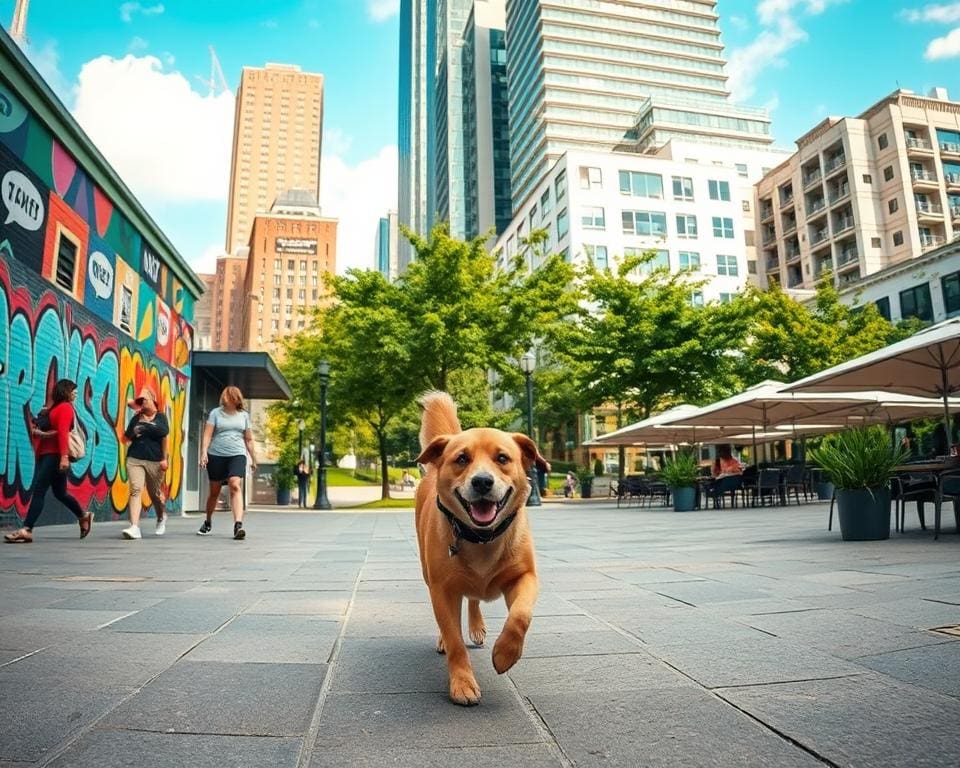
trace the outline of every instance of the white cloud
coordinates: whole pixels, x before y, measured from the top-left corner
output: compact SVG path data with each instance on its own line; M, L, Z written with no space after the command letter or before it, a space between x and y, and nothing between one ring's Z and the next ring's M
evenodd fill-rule
M165 9L163 4L159 3L153 6L144 6L138 2L123 2L119 9L122 20L126 23L131 23L135 14L139 13L146 16L163 14Z
M119 174L145 203L165 201L224 200L227 191L234 110L234 95L226 91L216 96L203 96L192 90L187 79L179 72L165 72L159 59L152 56L137 57L128 55L122 59L101 56L83 65L76 90L74 115Z
M960 28L956 28L950 32L945 36L933 39L928 45L924 54L924 58L928 60L937 60L960 57Z
M923 22L946 23L952 23L960 21L960 2L954 2L945 4L930 4L926 5L921 9L911 9L902 11L902 16L908 21L914 23Z
M199 256L188 257L187 260L191 268L196 272L200 274L215 274L217 258L224 255L223 243L216 243L207 246Z
M142 51L149 47L148 41L139 36L135 36L128 42L128 50L132 52Z
M321 204L324 215L338 217L337 272L342 274L349 268L373 269L376 230L379 218L397 206L398 179L398 154L396 145L383 147L377 154L351 166L338 155L327 151L326 141L321 166Z
M368 16L373 20L377 22L386 21L399 13L400 5L400 0L366 0L366 7Z
M734 99L741 102L749 99L755 91L755 81L765 68L772 66L779 67L786 63L785 54L792 48L808 39L808 35L798 22L797 17L819 15L829 7L843 3L849 0L760 0L757 6L757 16L763 28L754 40L745 46L731 51L727 68L730 89Z

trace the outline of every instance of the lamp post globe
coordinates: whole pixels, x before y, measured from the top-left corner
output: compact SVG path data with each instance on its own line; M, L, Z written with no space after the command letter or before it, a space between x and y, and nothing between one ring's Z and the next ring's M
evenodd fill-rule
M528 350L520 359L520 368L524 375L526 384L527 414L527 433L531 440L535 441L533 425L533 390L532 375L536 366L536 356ZM538 506L542 505L539 488L538 468L534 464L528 472L528 479L531 488L529 497L527 501L527 506Z
M325 456L326 452L326 405L327 389L330 377L330 366L326 360L321 360L317 367L317 373L320 386L320 398L321 414L320 437L317 455L318 460L317 475L318 480L316 497L313 509L328 510L332 507L327 496Z

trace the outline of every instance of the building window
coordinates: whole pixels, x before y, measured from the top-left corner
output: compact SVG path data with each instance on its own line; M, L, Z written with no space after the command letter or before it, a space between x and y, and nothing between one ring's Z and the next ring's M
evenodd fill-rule
M923 283L900 292L900 301L901 315L903 319L914 317L930 323L933 319L933 314L929 283Z
M605 270L609 267L608 260L608 254L606 245L593 245L583 244L584 252L587 257L598 270Z
M282 269L282 261L279 257L274 260L274 270L278 272Z
M295 269L295 260L293 259L288 259L287 264L287 269L291 271Z
M529 224L531 232L535 229L535 224L537 220L538 208L535 203L530 209L529 218Z
M592 167L580 166L579 171L580 185L581 189L586 189L591 190L602 189L602 172L600 168L596 167Z
M903 231L898 231L893 233L893 242L894 246L902 246L904 242Z
M312 300L317 302L318 298L318 290L312 290Z
M885 150L888 146L888 138L886 133L882 133L878 138L878 146L880 150Z
M132 289L125 285L121 285L120 306L119 320L118 324L121 329L128 333L132 333L133 295Z
M281 298L281 290L280 288L277 288L273 289L273 299L278 302Z
M960 271L941 278L941 287L943 296L944 306L947 317L952 317L960 313Z
M543 193L540 199L541 216L541 220L545 220L552 208L550 191L549 186Z
M65 230L59 229L57 233L56 261L53 271L55 284L72 294L75 292L76 282L78 243L71 239Z
M559 211L556 222L557 237L558 243L567 234L569 226L568 219L567 209L565 208Z
M757 274L757 266L755 260L749 260L747 263L748 270L748 274L755 275Z
M556 199L558 202L565 196L566 190L566 171L562 170L557 176L555 180L555 187Z
M648 173L620 170L619 175L620 194L659 199L663 197L663 184L661 175Z
M712 217L713 232L714 236L720 238L725 238L730 239L734 238L733 218L721 217Z
M690 201L694 201L694 196L693 181L691 177L682 177L674 176L672 178L673 196L675 200Z
M871 247L876 248L882 248L882 243L881 238L877 237L871 237Z
M730 255L717 255L717 274L721 276L726 276L735 277L739 275L737 260L736 256Z
M742 210L745 212L749 212L751 209L751 203L750 201L746 199L742 201Z
M701 266L701 260L699 252L681 251L679 253L679 267L681 270L694 271L699 271Z
M301 272L305 272L307 268L307 261L305 260L301 260L300 263L300 270Z
M748 178L748 165L740 163L736 163L735 165L738 175L743 178Z
M312 263L312 269L315 273L319 271L319 262L315 261L313 262Z
M683 238L696 238L698 235L697 219L695 215L676 214L676 222L678 237Z
M286 297L288 300L292 300L293 296L293 289L289 287L286 291Z
M890 214L895 213L898 209L898 198L893 198L888 201L888 210Z
M872 184L872 178L871 174L863 174L862 178L864 183L867 184Z
M727 201L731 201L729 182L725 181L709 180L708 182L709 196L711 200Z
M892 165L884 168L883 172L884 180L889 181L894 178L894 170Z
M695 307L704 307L704 301L703 292L698 290L691 293L691 304Z
M624 234L647 235L657 235L661 236L666 235L667 230L666 221L666 214L661 212L638 211L624 210L622 214L622 225Z
M874 302L879 314L890 322L891 318L890 297L883 297Z
M639 265L639 273L646 274L659 269L665 269L669 270L670 266L669 257L669 252L666 250L654 250L652 258ZM634 248L624 248L624 257L634 257L643 256L652 252L648 249Z
M605 209L601 207L588 206L584 207L581 219L581 224L584 229L605 229Z
M745 230L744 235L745 245L748 247L753 247L755 244L755 230Z
M719 303L723 304L727 304L732 302L735 295L734 293L720 292L719 295Z
M303 303L306 299L306 290L301 288L298 292L298 299Z

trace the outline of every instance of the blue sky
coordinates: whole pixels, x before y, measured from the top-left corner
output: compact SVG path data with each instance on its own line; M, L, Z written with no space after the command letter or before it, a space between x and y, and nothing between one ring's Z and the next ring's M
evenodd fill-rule
M275 0L271 2L198 0L89 0L82 15L64 13L64 0L31 0L27 31L30 56L187 259L198 268L209 268L223 241L233 107L230 93L211 96L202 81L210 77L209 45L214 45L230 88L236 87L242 65L260 66L269 61L295 64L325 74L325 126L320 199L327 213L341 217L338 267L372 267L375 220L396 201L397 0ZM787 147L827 115L856 115L899 86L922 92L943 85L960 101L960 2L929 2L905 0L721 0L718 6L735 97L741 102L771 108L777 146ZM0 0L0 22L10 24L14 0Z

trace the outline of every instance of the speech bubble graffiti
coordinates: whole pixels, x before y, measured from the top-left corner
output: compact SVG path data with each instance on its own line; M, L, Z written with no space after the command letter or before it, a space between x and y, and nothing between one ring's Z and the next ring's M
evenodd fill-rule
M113 266L108 259L102 252L96 251L91 254L88 263L88 276L96 294L99 298L106 299L111 297L113 292L114 276L114 271Z
M0 133L8 133L14 131L26 120L27 112L25 108L13 94L0 84Z
M169 312L162 307L158 307L157 316L157 330L156 335L158 344L164 346L169 342L170 334L170 319Z
M29 178L19 171L11 170L6 173L0 183L0 195L7 210L5 225L14 221L25 229L33 231L40 229L44 219L44 207L41 195Z

